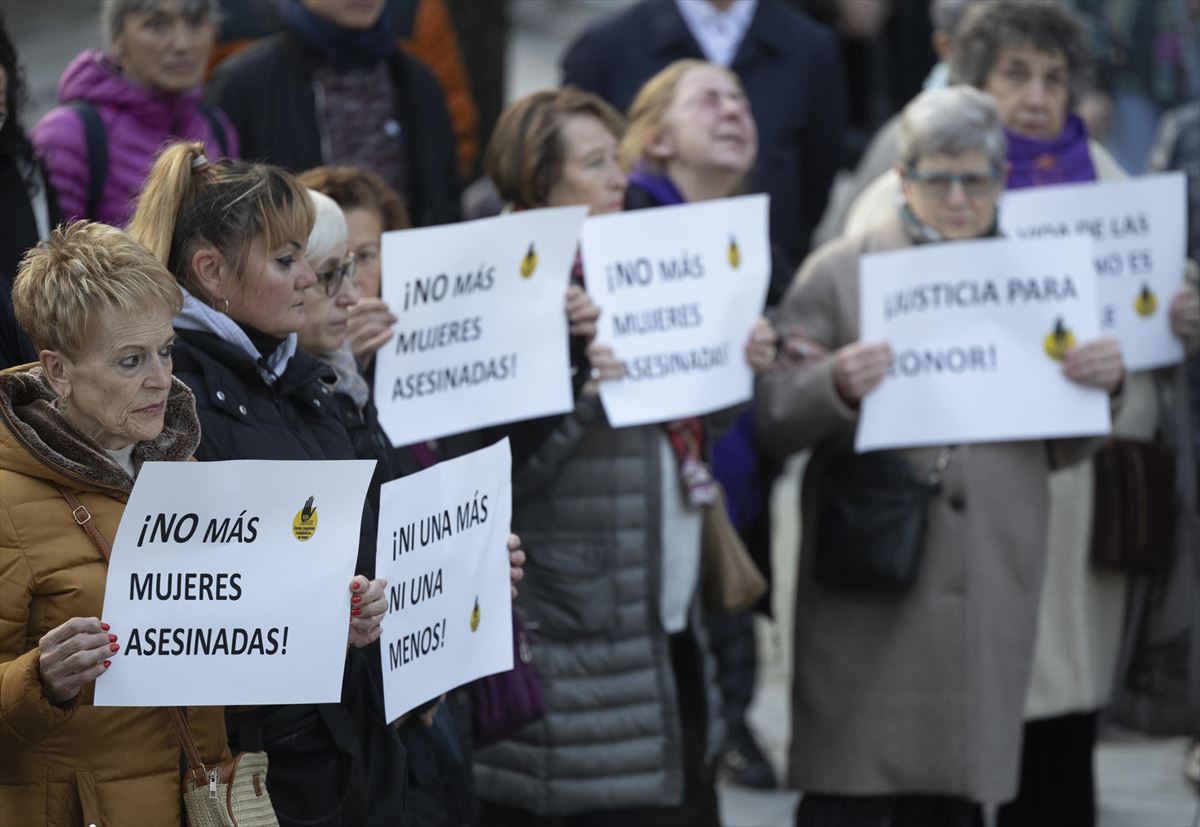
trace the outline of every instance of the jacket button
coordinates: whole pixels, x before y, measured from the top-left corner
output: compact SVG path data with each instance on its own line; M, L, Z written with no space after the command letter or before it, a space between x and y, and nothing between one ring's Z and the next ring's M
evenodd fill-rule
M965 497L960 494L955 494L950 497L948 502L952 510L959 512L963 511L966 507L966 502Z
M239 405L238 408L239 413L244 416L248 414L247 408L243 405Z
M216 398L220 401L225 401L226 397L225 393L221 390L217 390L215 394Z
M319 399L314 399L313 402L314 406L319 408L321 405L321 403Z

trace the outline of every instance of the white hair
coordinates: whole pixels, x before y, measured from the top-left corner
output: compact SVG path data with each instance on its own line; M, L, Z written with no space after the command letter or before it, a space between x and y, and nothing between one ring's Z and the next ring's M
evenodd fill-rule
M348 233L346 221L343 211L333 199L317 191L308 188L307 192L313 203L315 215L313 227L308 239L306 256L309 262L315 266L332 256L337 248L347 243Z
M901 114L898 136L898 147L901 162L914 167L922 157L935 154L960 155L974 151L984 151L995 169L999 169L1005 160L1007 145L996 105L990 96L970 86L960 85L947 88L926 90L907 105Z

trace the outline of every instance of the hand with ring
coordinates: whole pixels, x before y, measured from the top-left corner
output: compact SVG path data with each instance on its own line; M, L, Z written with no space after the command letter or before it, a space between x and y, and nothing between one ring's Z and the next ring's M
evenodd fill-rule
M625 376L627 371L624 362L617 360L610 347L593 342L587 349L586 353L592 366L589 378L583 388L583 394L590 396L598 395L600 382L616 380Z

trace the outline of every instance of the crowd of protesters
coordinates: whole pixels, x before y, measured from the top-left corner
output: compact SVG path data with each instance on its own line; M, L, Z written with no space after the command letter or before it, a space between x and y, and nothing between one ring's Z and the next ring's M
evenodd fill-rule
M0 825L184 825L179 727L164 708L95 707L94 688L126 641L101 618L109 545L145 461L374 459L352 581L345 585L347 643L339 703L185 710L196 751L207 768L240 753L266 752L270 803L280 825L719 826L717 778L764 789L779 783L747 719L758 669L754 614L706 607L700 588L701 509L720 501L760 570L771 576L771 488L790 458L805 453L797 585L787 785L803 791L795 821L802 827L982 825L989 807L1002 827L1096 824L1095 745L1106 716L1146 731L1200 738L1200 284L1200 50L1200 7L1184 0L1145 4L1042 0L929 0L924 90L888 109L858 81L880 67L870 39L910 10L846 0L641 0L622 5L585 30L562 54L562 85L513 100L484 137L444 0L102 0L98 47L74 58L58 83L59 105L26 130L18 47L0 27ZM862 401L881 384L894 358L889 343L859 339L859 262L870 253L996 237L1004 191L1112 179L1172 168L1188 173L1189 262L1167 302L1170 327L1189 355L1179 368L1129 372L1114 337L1079 342L1062 359L1066 379L1109 396L1115 436L1163 444L1175 458L1176 555L1154 575L1099 570L1088 561L1096 525L1096 438L931 446L856 456L851 447ZM580 204L593 215L769 193L770 289L741 354L756 379L752 402L705 416L621 429L608 425L598 388L625 376L625 365L596 338L599 312L577 253L564 298L574 399L569 413L394 447L380 425L373 397L374 354L394 336L400 313L383 299L382 234L463 220L464 182L478 165L503 212ZM468 685L392 722L385 720L378 643L387 600L374 566L381 485L507 437L513 451L513 533L506 543L519 648L544 692L544 711L499 734L479 729ZM897 596L832 587L813 528L822 490L847 473L893 474L897 462L937 475L914 584ZM1189 769L1200 790L1200 746Z

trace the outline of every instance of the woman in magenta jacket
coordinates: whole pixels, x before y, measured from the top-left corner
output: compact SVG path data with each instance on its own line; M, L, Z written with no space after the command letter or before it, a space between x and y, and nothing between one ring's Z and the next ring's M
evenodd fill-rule
M104 0L101 19L108 45L107 51L86 50L72 61L59 81L59 106L40 119L31 137L49 172L64 218L85 217L123 228L132 214L135 201L159 149L170 140L185 139L205 143L209 158L238 157L239 144L233 126L224 113L201 102L201 83L216 33L214 0Z

